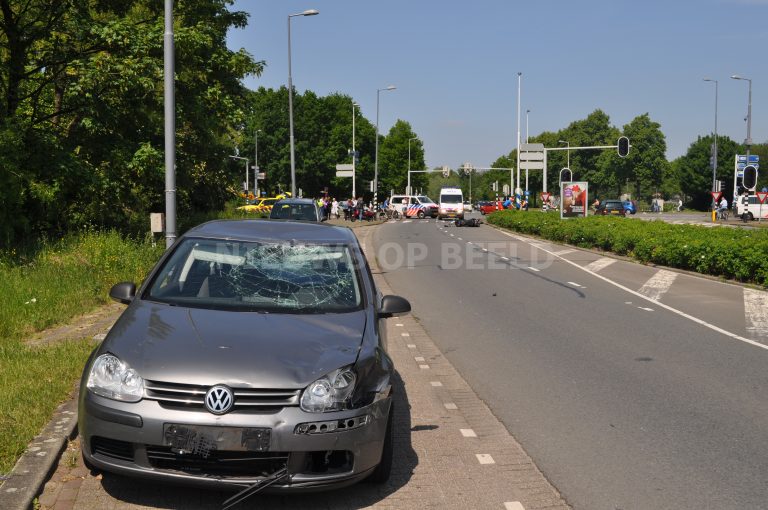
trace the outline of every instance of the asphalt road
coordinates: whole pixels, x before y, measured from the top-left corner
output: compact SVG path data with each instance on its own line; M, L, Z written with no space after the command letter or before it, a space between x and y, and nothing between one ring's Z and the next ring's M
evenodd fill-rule
M418 221L384 223L374 234L376 255L394 292L409 297L420 322L454 366L528 452L545 475L575 509L749 509L768 508L768 447L765 440L768 418L765 404L768 379L765 323L746 321L747 291L739 287L685 275L674 275L630 262L606 260L599 255L544 243L539 248L484 225L479 228L441 227L442 223Z

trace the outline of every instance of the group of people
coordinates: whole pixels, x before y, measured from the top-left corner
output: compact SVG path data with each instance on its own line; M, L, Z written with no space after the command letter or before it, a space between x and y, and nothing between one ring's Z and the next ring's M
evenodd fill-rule
M529 205L527 197L521 197L520 195L510 196L503 197L497 197L497 207L500 209L515 209L527 211L529 209Z
M367 207L362 197L354 198L350 198L340 201L335 198L323 197L318 199L318 205L324 213L327 218L339 219L343 217L344 221L353 221L366 219L365 211Z

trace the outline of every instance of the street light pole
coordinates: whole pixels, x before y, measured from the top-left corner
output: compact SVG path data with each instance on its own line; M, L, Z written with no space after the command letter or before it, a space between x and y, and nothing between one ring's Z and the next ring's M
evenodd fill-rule
M417 140L419 137L413 137L408 139L408 164L407 183L406 194L411 195L411 151L410 146L412 140Z
M712 185L712 192L716 191L716 186L718 162L718 133L717 129L718 111L718 87L719 83L718 80L714 80L709 78L704 78L703 81L715 83L715 111L714 130L713 153L713 162Z
M526 111L526 135L525 139L527 144L529 140L529 131L528 129L529 125L528 120L529 122L529 114L531 111L532 110L528 109Z
M352 197L355 198L356 196L356 160L357 158L355 146L355 126L356 108L360 105L353 101L352 104L352 164L353 168L352 183Z
M258 133L262 131L259 129L255 129L255 138L254 169L254 189L256 198L259 198L258 179L259 168L258 165Z
M300 13L289 15L287 19L288 29L288 83L289 105L289 124L291 179L291 196L296 197L295 161L294 132L293 120L292 79L291 52L291 18L301 16L310 16L319 14L319 11L312 9Z
M569 141L559 140L559 143L563 143L567 144L567 163L566 167L570 169L570 146Z
M173 0L165 0L164 7L164 136L165 162L165 227L166 249L170 248L176 240L176 194L175 161L176 157L175 146L175 76L173 14Z
M514 191L515 195L520 186L520 139L521 141L520 133L520 118L521 114L520 109L521 87L521 80L522 72L517 73L518 78L517 113L517 158L516 162L517 170L516 186Z
M379 97L381 91L389 91L397 89L394 85L390 85L386 87L381 89L377 89L376 118L375 152L375 158L374 189L374 208L377 204L378 178L378 147L379 125L379 104L380 102Z
M246 188L245 192L246 200L246 205L248 202L248 191L249 185L248 187L249 165L249 159L247 158L234 155L230 155L229 157L233 159L242 160L246 161L245 162L245 166Z
M748 105L747 122L747 135L746 139L744 143L746 147L746 162L745 166L750 165L750 148L752 144L751 133L751 107L752 85L752 79L742 77L738 75L732 75L731 77L732 79L748 81L749 85ZM734 182L734 197L737 195L736 182Z

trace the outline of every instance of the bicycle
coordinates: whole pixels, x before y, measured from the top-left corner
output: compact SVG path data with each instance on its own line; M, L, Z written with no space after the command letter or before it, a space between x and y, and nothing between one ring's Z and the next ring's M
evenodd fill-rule
M388 220L394 219L396 220L400 218L400 214L396 209L386 208L388 209L381 210L379 213L379 217L383 220L385 216Z
M729 213L727 209L718 209L716 217L716 219L724 221L728 221Z

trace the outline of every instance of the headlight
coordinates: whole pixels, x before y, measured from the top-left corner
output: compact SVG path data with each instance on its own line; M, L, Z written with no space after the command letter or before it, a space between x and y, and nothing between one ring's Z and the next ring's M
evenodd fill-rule
M356 381L356 376L350 367L346 367L334 371L310 384L303 392L300 402L301 409L307 412L319 413L344 409L345 405L353 392Z
M87 388L98 395L119 401L134 402L141 400L144 391L143 380L138 373L112 354L105 354L98 357L92 365L87 384Z

